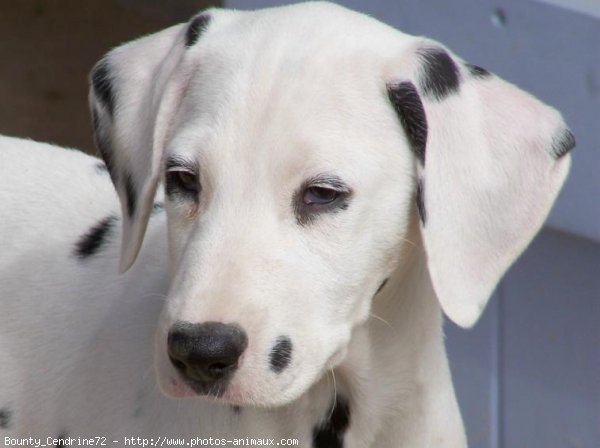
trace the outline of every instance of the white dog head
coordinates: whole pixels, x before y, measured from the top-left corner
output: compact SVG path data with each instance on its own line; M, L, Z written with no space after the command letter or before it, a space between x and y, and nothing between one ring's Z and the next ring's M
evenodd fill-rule
M469 327L476 321L500 277L539 229L567 173L574 140L558 112L480 68L466 63L436 42L403 34L370 18L330 4L311 3L253 12L208 10L188 22L119 47L104 57L92 71L91 105L98 144L121 199L124 225L121 270L127 270L135 259L142 241L158 184L165 183L172 284L158 330L156 360L160 387L170 396L212 394L234 404L281 405L301 395L328 368L341 361L354 327L366 321L372 296L394 268L412 214L418 213L431 278L443 310L458 324Z

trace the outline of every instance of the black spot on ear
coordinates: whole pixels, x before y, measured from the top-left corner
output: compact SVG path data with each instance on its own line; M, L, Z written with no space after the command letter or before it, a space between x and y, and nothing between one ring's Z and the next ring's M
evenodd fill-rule
M348 402L342 396L338 395L335 402L332 404L333 410L328 413L328 419L313 430L313 448L342 448L345 433L350 425L350 410Z
M558 159L564 156L573 149L576 145L576 141L574 136L570 130L566 129L562 133L559 137L554 139L552 147L552 153L555 158Z
M426 115L421 99L415 86L410 82L403 82L396 85L388 85L388 95L393 106L397 113L401 123L406 133L413 151L423 165L425 162L425 154L428 129Z
M390 278L386 278L381 284L378 288L375 294L376 295L380 293L383 288L384 288L387 283L389 279Z
M12 424L12 413L10 409L5 407L6 408L0 408L0 429L9 429Z
M416 203L421 222L424 226L426 222L426 210L423 197L424 195L424 183L422 179L419 179L417 183L416 190Z
M117 216L108 216L100 221L83 235L80 238L75 244L74 255L83 259L93 255L99 251L106 240L107 237L110 233L114 224L117 220Z
M100 103L101 102L107 109L112 117L114 113L115 96L113 90L109 64L107 59L102 59L93 67L91 74L91 81L94 93Z
M207 28L209 24L211 19L210 15L206 14L201 14L193 19L188 26L186 33L185 45L189 48L193 46L198 40L201 35Z
M423 63L420 82L420 86L425 95L440 101L447 96L458 91L460 83L459 71L457 66L449 54L444 49L431 47L419 49L418 53Z
M134 215L136 210L136 190L131 176L128 172L124 177L125 185L124 184L125 189L126 199L126 206L128 215L131 219Z
M109 136L106 129L101 124L99 116L99 112L95 105L92 109L92 122L94 130L94 142L105 164L105 167L108 171L112 180L116 185L117 180L116 171L113 165L113 159Z
M483 68L479 66L468 63L467 62L466 66L472 76L478 78L485 78L490 77L492 76L490 72Z
M290 338L286 336L280 336L277 340L271 351L269 359L271 368L275 373L279 373L285 369L289 364L291 360L293 347Z

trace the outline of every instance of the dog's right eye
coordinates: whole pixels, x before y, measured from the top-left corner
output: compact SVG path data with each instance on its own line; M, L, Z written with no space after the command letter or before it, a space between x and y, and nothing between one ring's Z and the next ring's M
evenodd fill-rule
M178 167L167 169L165 187L167 195L171 195L180 193L196 197L200 191L200 185L198 177L196 173L186 168Z

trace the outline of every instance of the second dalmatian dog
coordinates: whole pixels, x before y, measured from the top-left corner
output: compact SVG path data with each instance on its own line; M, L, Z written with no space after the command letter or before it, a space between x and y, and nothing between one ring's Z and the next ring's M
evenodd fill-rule
M466 438L451 380L442 334L442 312L463 327L473 326L500 278L541 227L567 174L574 140L558 112L480 67L467 63L435 41L402 33L371 18L329 3L310 3L250 12L208 10L184 23L113 49L92 69L90 97L96 143L106 164L80 153L10 138L0 138L0 429L1 437L107 437L109 441L130 437L297 438L302 447L465 447Z

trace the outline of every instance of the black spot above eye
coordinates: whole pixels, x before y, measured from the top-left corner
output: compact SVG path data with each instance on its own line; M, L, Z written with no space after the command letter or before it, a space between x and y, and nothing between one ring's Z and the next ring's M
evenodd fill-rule
M423 165L425 162L425 155L428 129L426 115L421 99L415 86L410 82L402 82L398 84L388 84L387 89L389 98L398 116L406 134L410 145L416 156Z
M460 83L459 72L458 68L450 55L444 50L440 48L431 47L419 49L418 53L423 63L420 81L420 86L424 94L429 97L437 100L441 100L447 96L458 91Z
M209 24L211 19L210 15L205 13L199 15L191 20L186 31L185 46L188 48L192 47L198 40L201 35L207 28Z

